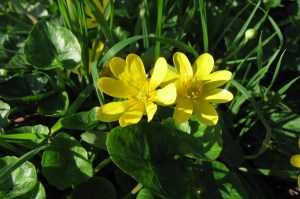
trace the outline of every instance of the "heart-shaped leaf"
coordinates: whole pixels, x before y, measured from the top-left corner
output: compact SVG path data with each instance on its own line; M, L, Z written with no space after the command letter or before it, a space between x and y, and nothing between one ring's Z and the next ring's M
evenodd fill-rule
M49 148L44 152L42 159L42 170L49 183L55 186L61 190L69 187L73 185L77 185L85 181L93 175L93 170L92 165L88 158L86 150L82 147L78 141L74 138L65 133L59 133L54 139L51 143Z
M108 134L107 141L107 147L113 161L117 165L139 182L161 196L165 196L176 199L177 198L185 198L187 194L187 188L184 175L181 171L178 162L174 157L177 152L177 148L180 141L180 136L181 132L175 129L170 128L154 122L148 123L142 122L138 124L125 127L116 127Z
M63 27L44 21L40 21L34 26L29 35L26 41L24 49L24 53L27 61L34 66L41 70L47 70L60 67L68 69L73 69L80 63L81 59L81 50L80 45L78 41L71 31Z

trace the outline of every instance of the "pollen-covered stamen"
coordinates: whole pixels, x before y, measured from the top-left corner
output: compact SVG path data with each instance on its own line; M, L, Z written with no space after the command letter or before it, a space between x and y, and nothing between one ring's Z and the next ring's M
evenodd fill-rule
M141 102L144 103L146 103L147 102L149 97L148 93L144 91L140 91L136 96L136 99Z
M195 80L191 80L187 82L186 81L184 88L185 86L185 90L184 93L186 97L187 98L191 100L199 100L201 98L202 94L202 90L203 86L202 82Z

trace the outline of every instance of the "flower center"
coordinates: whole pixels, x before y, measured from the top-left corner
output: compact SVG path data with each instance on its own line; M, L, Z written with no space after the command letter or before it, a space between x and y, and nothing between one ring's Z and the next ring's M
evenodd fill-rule
M203 85L202 82L195 80L188 80L190 81L185 82L183 86L183 94L187 99L194 100L199 100L201 98Z
M146 103L148 100L150 96L149 93L143 90L142 90L136 95L136 99L141 102L144 103Z

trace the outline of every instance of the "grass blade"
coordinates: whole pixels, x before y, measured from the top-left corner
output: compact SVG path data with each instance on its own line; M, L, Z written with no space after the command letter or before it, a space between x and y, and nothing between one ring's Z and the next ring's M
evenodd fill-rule
M208 36L207 25L206 8L205 1L203 0L199 0L200 19L201 19L202 30L203 38L204 52L208 52L208 46L209 48L208 43L209 45Z
M163 12L163 2L165 1L161 0L157 0L157 15L156 32L156 37L160 37L161 35L162 18ZM160 53L160 43L157 39L156 41L155 48L155 59L156 61L159 57Z
M28 152L20 157L16 162L10 165L8 165L0 170L0 181L2 181L6 179L12 172L35 155L41 151L47 148L50 145L44 145L38 148Z

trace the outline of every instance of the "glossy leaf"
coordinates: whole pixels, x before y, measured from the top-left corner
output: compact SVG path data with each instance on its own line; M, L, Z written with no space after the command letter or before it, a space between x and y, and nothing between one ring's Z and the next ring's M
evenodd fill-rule
M25 194L16 198L17 199L46 199L46 194L45 189L41 182L37 182L33 189Z
M60 67L60 68L73 69L80 63L81 57L81 50L80 45L75 36L67 29L63 27L55 25L54 23L44 22L46 21L40 21L34 26L29 35L26 41L24 49L24 53L27 61L31 64L39 69L43 70L47 70Z
M36 184L37 182L37 176L35 167L32 163L28 162L25 162L19 167L12 171L9 176L5 177L0 180L0 198L13 198L19 196L28 192L32 190ZM11 156L7 156L5 157L0 159L0 171L8 165L13 164L18 161L18 158Z
M38 125L30 126L25 126L17 128L11 129L5 132L7 134L14 134L31 133L35 133L39 134L48 135L49 131L49 128L46 126L39 124Z
M212 162L213 170L213 175L216 185L216 186L211 185L207 187L206 191L203 197L205 198L205 196L215 198L221 196L221 198L226 199L247 199L248 197L247 192L244 188L236 173L233 172L228 169L223 163L215 161ZM214 191L217 189L219 191Z
M192 161L194 162L189 161L186 174L187 179L187 183L190 188L190 198L209 198L244 199L248 198L247 190L245 189L238 176L234 171L230 171L223 163L216 161L208 162Z
M187 188L184 175L180 170L177 160L173 158L177 151L178 144L181 138L177 135L183 132L181 132L154 122L148 123L142 122L137 125L128 126L123 128L119 127L115 128L108 134L107 141L107 147L113 161L117 165L136 180L156 193L161 196L167 196L171 198L184 198L187 194Z
M42 159L42 171L49 183L55 186L60 190L65 189L73 185L77 185L86 180L93 175L93 170L91 162L88 159L86 150L82 147L78 141L74 138L65 133L59 133L54 139L51 143L49 148L44 152Z
M75 113L71 115L62 118L62 119L61 123L63 128L70 129L82 130L86 130L94 126L98 123L98 120L96 118L96 111L97 107L95 107L90 110L86 112L81 112Z
M10 100L18 100L30 102L31 101L35 101L40 99L44 97L41 92L43 88L44 88L48 81L48 79L43 75L39 73L40 74L32 73L28 73L30 74L26 74L19 76L17 76L4 82L0 84L0 97Z
M141 189L137 195L136 199L158 199L158 197L153 194L150 189L146 188L142 188L144 189Z
M196 119L191 120L189 125L188 122L180 124L176 123L173 118L167 118L163 123L164 125L180 130L182 133L178 135L181 137L181 141L179 147L180 154L186 155L188 157L200 159L204 159L210 161L215 159L219 156L222 149L223 143L221 133L221 129L219 125L208 127L199 123Z
M80 135L82 139L83 140L88 143L97 148L98 148L102 149L107 150L106 146L107 132L99 131L87 131Z
M41 115L56 117L60 116L64 114L68 108L69 104L69 98L67 92L62 92L55 95L45 99L40 105L38 109L38 113L43 114Z

